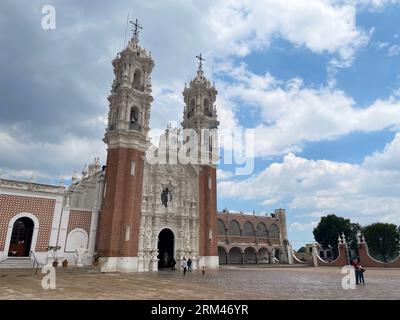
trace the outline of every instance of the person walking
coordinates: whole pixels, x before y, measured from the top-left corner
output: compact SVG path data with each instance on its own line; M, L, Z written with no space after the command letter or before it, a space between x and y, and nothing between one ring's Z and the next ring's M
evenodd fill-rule
M192 268L192 260L189 258L187 262L187 268L188 272L191 272Z
M185 256L182 261L181 268L182 266L183 272L183 273L184 278L187 270L187 262Z
M172 256L172 270L175 271L176 269L176 261Z

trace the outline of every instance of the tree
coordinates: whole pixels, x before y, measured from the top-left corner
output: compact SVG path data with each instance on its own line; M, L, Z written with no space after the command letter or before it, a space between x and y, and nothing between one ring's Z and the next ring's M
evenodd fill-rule
M303 246L300 248L299 249L297 252L301 253L306 252L306 248Z
M325 249L332 247L335 256L339 255L337 246L338 242L338 236L344 234L348 243L350 247L356 247L357 242L356 239L357 230L361 229L361 226L357 224L351 223L349 219L346 219L332 214L321 218L319 223L316 228L314 228L313 232L315 240Z
M368 245L369 251L371 255L386 262L391 259L397 256L399 252L400 230L397 226L393 224L383 223L374 223L363 228L363 232L366 241Z

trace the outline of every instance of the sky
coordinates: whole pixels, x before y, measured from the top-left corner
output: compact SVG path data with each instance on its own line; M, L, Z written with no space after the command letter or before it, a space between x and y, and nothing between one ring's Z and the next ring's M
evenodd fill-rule
M400 27L400 0L276 0L198 1L181 0L125 1L76 1L1 0L0 9L0 177L57 184L63 179L68 184L74 171L79 172L97 156L104 165L106 158L106 147L102 141L105 130L109 94L113 77L111 61L123 48L127 13L132 18L138 18L143 27L140 37L141 46L151 51L155 66L152 76L154 102L151 108L151 127L162 129L170 122L182 121L183 105L182 92L184 85L194 77L197 66L195 56L201 52L205 59L205 75L215 83L218 93L216 105L222 133L236 127L254 132L254 170L245 175L237 175L234 165L220 164L218 168L218 208L264 215L278 208L286 208L289 239L295 248L313 241L312 231L322 216L333 213L364 225L379 221L400 224ZM42 29L42 7L52 4L56 11L56 29L47 30Z

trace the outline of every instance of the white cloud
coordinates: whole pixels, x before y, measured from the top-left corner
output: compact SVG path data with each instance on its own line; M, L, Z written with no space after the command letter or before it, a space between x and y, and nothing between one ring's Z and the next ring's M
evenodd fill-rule
M314 221L308 223L292 222L294 223L289 224L289 230L298 231L312 230L313 229L318 225L318 222Z
M222 53L229 54L245 55L254 50L267 46L274 37L279 36L297 46L304 46L316 53L328 52L338 54L341 60L351 60L357 49L366 44L369 39L368 34L356 26L356 10L354 5L344 4L326 0L290 0L286 1L264 0L243 0L230 2L218 2L210 8L209 22L211 34L215 36L209 38Z
M60 143L27 142L22 139L18 139L0 131L0 160L3 167L2 177L18 179L29 179L32 175L39 180L52 181L51 177L56 178L63 177L64 179L71 176L74 171L80 171L85 163L88 164L93 161L94 157L100 157L103 164L105 162L105 153L106 151L104 143L99 139L88 140L83 138L67 137ZM28 164L29 169L9 169L13 166L20 167L26 163Z
M367 156L364 161L364 166L371 168L376 168L380 170L395 170L400 171L400 133L397 133L393 141L392 141L386 145L383 152L377 152L370 156Z
M218 83L222 97L232 109L236 110L237 106L245 103L248 110L253 110L259 114L259 121L255 128L255 146L256 156L267 156L287 153L291 151L296 152L302 149L302 142L331 140L355 131L371 132L398 126L400 122L400 103L393 97L383 100L377 100L367 108L358 108L353 100L342 91L331 87L310 88L304 86L301 79L295 78L285 82L276 79L268 73L261 75L257 75L247 70L245 66L234 67L226 63L216 68L216 72L231 80ZM221 118L221 124L224 125L224 118Z
M393 45L389 47L387 55L390 57L397 56L399 53L400 55L400 45L396 45L398 44L394 45Z
M288 202L288 211L295 215L299 211L310 217L318 217L327 213L333 213L353 218L363 224L379 220L400 224L400 166L394 162L399 159L398 154L400 147L400 134L398 133L391 143L381 152L366 158L363 164L356 165L325 160L311 160L299 157L291 153L287 154L281 163L274 163L265 168L262 172L242 181L223 181L218 184L219 195L225 198L231 198L253 200L260 204L270 198L283 199Z

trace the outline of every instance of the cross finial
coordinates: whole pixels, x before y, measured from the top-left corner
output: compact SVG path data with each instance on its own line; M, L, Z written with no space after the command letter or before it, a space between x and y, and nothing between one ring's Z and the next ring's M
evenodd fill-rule
M197 56L195 57L199 60L198 64L199 62L199 70L202 70L203 62L204 61L206 60L202 57L201 53Z
M143 30L143 28L139 23L137 18L135 21L136 22L130 21L129 22L132 26L133 38L138 39L139 33L142 28Z

